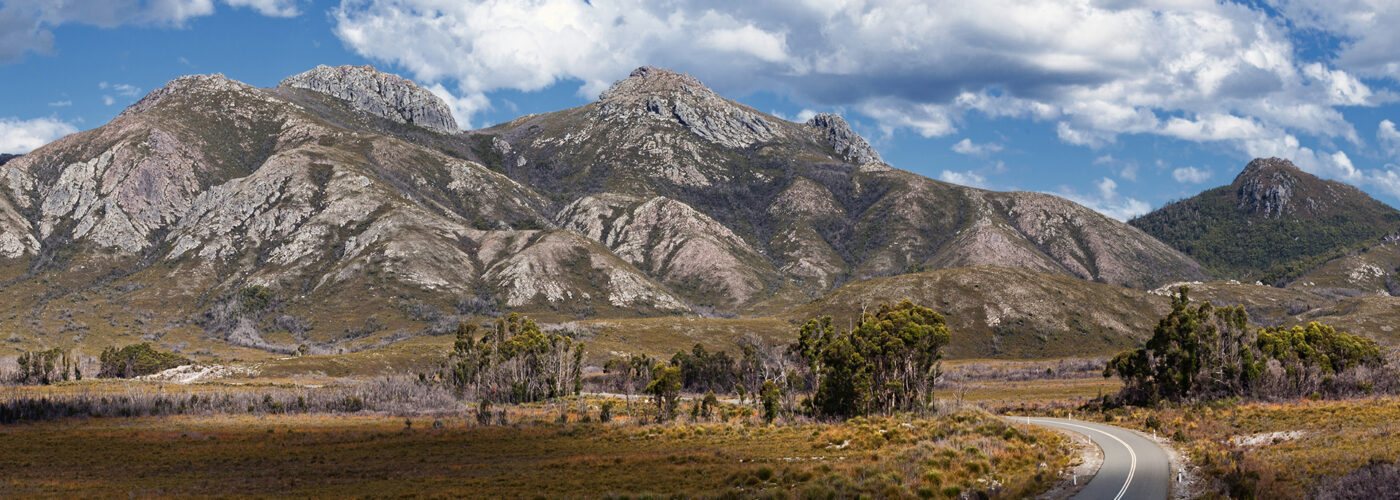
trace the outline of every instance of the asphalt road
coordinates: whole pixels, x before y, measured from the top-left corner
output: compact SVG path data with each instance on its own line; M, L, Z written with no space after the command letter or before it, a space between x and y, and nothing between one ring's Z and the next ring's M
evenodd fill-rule
M1108 425L1074 420L1031 417L1029 423L1076 432L1087 436L1103 450L1104 456L1103 466L1080 493L1072 497L1077 500L1164 499L1168 497L1171 478L1169 460L1163 449L1155 443L1128 430ZM1012 417L1013 421L1027 422L1026 417Z

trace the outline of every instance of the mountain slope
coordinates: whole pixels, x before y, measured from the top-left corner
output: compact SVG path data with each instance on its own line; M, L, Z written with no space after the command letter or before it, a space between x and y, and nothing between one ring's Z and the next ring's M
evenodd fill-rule
M1400 212L1372 198L1350 185L1321 179L1300 170L1287 160L1271 158L1253 160L1231 184L1206 191L1194 197L1171 203L1128 223L1193 257L1214 274L1245 280L1281 284L1352 247L1400 230Z
M641 68L602 94L599 101L577 108L521 118L480 132L490 138L501 158L490 165L522 183L539 187L560 210L555 219L563 227L578 229L618 252L623 243L615 234L642 235L632 217L591 217L586 224L577 220L580 203L595 205L601 200L663 200L687 214L697 214L717 224L691 224L696 241L725 241L699 253L727 268L737 265L743 278L685 280L658 277L693 302L722 311L756 312L755 298L781 296L779 303L795 304L849 281L926 269L981 264L1019 267L1144 289L1169 281L1203 278L1200 268L1190 259L1133 228L1057 197L1030 193L995 193L939 182L882 164L879 155L838 116L822 114L802 124L785 121L720 97L692 77L656 68ZM623 258L645 270L665 258L624 252ZM704 260L687 266L717 267Z
M1309 270L1287 284L1288 288L1308 291L1314 293L1337 297L1352 297L1365 295L1400 296L1400 233L1395 233L1363 246L1358 250L1350 251Z
M1001 267L961 267L871 280L848 285L785 315L791 321L800 321L829 314L841 324L858 317L862 308L909 299L945 314L954 333L948 355L959 358L994 357L1051 358L1069 356L1107 355L1139 344L1148 337L1158 318L1170 310L1166 299L1141 291L1103 284L1087 283L1065 276Z

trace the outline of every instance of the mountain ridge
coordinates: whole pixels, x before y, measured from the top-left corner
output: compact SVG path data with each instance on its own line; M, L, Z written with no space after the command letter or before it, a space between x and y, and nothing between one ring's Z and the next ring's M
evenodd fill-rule
M333 85L291 84L261 90L216 74L181 77L152 92L101 127L65 137L0 167L0 287L23 299L0 307L0 329L42 345L82 343L86 338L155 340L171 346L193 345L272 352L358 350L449 330L454 319L515 309L553 319L679 315L757 316L789 310L853 281L943 267L999 265L1143 289L1204 276L1196 262L1130 226L1049 194L993 192L949 184L891 167L837 115L823 115L795 124L721 97L690 76L643 67L585 106L524 117L482 131L447 131L431 113L402 112L402 103L440 110L410 82L377 73L354 85L387 82L414 87L346 96ZM369 72L370 68L312 69L326 79ZM255 308L244 296L271 294Z

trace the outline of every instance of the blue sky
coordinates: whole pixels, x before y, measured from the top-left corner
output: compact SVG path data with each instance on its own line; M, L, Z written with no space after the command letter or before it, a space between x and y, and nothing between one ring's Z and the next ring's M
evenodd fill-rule
M1388 0L1039 0L963 2L936 0L648 1L640 0L348 0L338 1L256 0L0 0L0 152L24 152L61 135L102 125L147 92L182 74L218 73L262 87L320 64L370 64L418 81L448 100L460 122L479 128L526 114L581 105L638 65L649 64L691 73L721 93L765 112L800 121L818 110L842 113L894 166L953 182L1000 190L1019 189L1061 194L1121 220L1229 181L1254 156L1285 156L1313 174L1352 183L1395 207L1400 201L1400 29L1400 3Z

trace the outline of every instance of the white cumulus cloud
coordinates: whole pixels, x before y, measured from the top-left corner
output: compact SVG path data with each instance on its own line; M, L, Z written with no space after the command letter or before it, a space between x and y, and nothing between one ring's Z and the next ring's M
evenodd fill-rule
M489 102L484 95L478 94L468 95L460 97L456 96L450 91L440 84L434 84L425 88L445 101L451 111L459 127L465 129L471 129L471 117L479 111L489 108Z
M788 58L785 39L782 35L767 32L750 25L735 29L718 29L705 34L699 41L701 45L720 52L731 52L748 54L768 62L782 62Z
M939 179L945 182L984 189L988 188L987 180L984 176L972 171L967 171L959 172L947 170L943 170L939 175Z
M1400 82L1400 52L1395 49L1400 46L1400 31L1394 28L1400 25L1400 2L1389 0L1265 0L1269 4L1282 12L1284 16L1301 28L1320 30L1343 40L1335 60L1340 67L1364 76L1389 78Z
M25 120L10 118L0 118L0 153L20 154L27 153L39 147L63 136L77 132L77 128L70 124L51 118L40 118Z
M1097 148L1112 144L1123 134L1149 134L1200 142L1223 142L1237 150L1249 149L1248 141L1281 141L1299 134L1360 144L1360 136L1339 109L1394 102L1393 92L1375 89L1358 76L1364 66L1303 59L1291 38L1290 18L1336 33L1377 35L1383 25L1322 18L1311 13L1323 0L1276 0L1276 11L1235 2L1130 0L1099 2L1064 0L899 0L751 2L720 1L572 0L344 0L332 13L335 32L355 53L401 66L425 84L439 83L479 103L495 89L537 90L560 81L577 82L581 95L592 96L639 65L658 65L692 73L725 94L767 89L790 96L802 106L851 109L876 120L883 133L905 128L928 138L957 134L970 114L1050 121L1063 142ZM1347 8L1363 13L1378 0L1350 0Z
M224 0L228 5L236 7L245 7L253 9L263 15L271 17L294 17L300 15L300 11L297 0Z
M1050 193L1073 201L1098 212L1108 217L1121 221L1126 221L1134 217L1147 213L1151 208L1149 204L1143 201L1123 195L1117 191L1118 186L1116 182L1110 178L1105 177L1094 183L1095 193L1081 193L1071 188L1066 188Z
M77 24L108 28L127 26L182 27L191 19L215 14L215 0L6 0L0 3L0 65L15 62L28 53L48 54L52 51L54 40L53 28L70 24ZM297 0L221 0L224 4L252 8L263 15L287 17L298 15Z
M1400 131L1397 131L1395 123L1389 120L1384 120L1378 125L1377 137L1383 149L1391 158L1400 159Z
M1211 178L1213 174L1212 171L1198 168L1193 166L1177 168L1172 171L1172 175L1175 180L1180 183L1200 184L1205 182Z
M981 144L973 143L969 138L965 138L951 146L952 151L960 154L974 156L985 156L1003 149L1001 145L994 143L987 143Z

